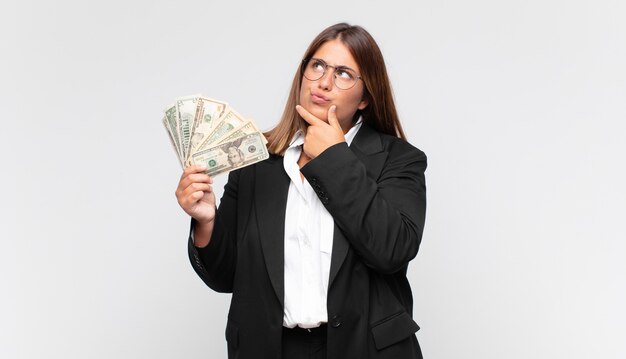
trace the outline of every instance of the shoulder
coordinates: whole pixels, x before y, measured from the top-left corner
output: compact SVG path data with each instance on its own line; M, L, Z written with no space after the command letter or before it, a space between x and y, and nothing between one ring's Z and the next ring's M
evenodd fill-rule
M397 176L396 175L411 177L414 176L423 177L427 167L427 157L424 152L407 141L397 137L385 134L380 134L384 150L387 152L387 159L383 171L383 177L387 175Z
M419 161L426 161L426 154L421 150L407 141L392 135L379 132L369 125L364 124L359 131L355 140L356 146L365 153L387 152L391 160L395 158L413 159Z
M366 167L369 175L373 178L388 178L422 176L426 169L427 165L427 159L424 152L408 142L397 137L379 132L367 125L363 125L360 129L353 141L350 147L357 156Z
M426 154L421 150L412 144L407 141L397 137L390 135L376 132L379 134L383 148L391 154L408 154L415 157L420 158L426 159Z

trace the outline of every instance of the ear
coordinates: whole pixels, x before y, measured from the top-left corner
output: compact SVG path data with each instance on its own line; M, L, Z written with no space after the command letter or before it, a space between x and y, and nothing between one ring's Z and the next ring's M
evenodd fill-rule
M369 105L370 95L369 93L364 87L361 100L357 106L358 110L362 110L366 108Z

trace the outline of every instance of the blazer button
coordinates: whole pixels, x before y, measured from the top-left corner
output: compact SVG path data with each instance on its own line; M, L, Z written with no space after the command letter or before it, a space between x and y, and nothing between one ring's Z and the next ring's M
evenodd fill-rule
M341 318L339 316L335 315L336 316L333 316L331 321L331 325L333 328L337 328L341 326L342 322L341 323Z

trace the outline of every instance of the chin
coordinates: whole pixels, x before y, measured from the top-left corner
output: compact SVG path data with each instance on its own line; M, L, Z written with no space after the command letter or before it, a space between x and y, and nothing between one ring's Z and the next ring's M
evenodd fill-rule
M327 122L328 113L328 109L327 108L323 108L319 106L315 106L308 112L310 112L315 116L321 120Z

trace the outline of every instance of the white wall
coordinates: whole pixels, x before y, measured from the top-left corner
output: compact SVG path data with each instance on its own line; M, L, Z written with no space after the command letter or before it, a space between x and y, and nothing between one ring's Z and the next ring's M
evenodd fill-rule
M626 232L623 222L626 212L625 128L626 112L626 4L623 0L427 1L400 5L390 1L311 2L109 1L14 1L0 6L2 128L0 132L1 179L0 194L0 358L226 358L224 331L229 296L212 293L195 275L185 254L188 219L178 207L173 194L180 172L160 121L162 109L176 97L199 92L226 101L267 130L281 113L293 73L308 43L324 27L344 20L367 28L381 45L391 75L399 110L411 142L428 154L428 217L421 251L410 267L420 341L426 358L626 358Z

